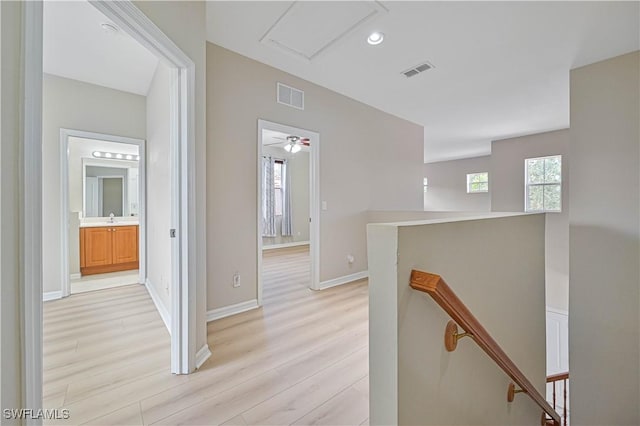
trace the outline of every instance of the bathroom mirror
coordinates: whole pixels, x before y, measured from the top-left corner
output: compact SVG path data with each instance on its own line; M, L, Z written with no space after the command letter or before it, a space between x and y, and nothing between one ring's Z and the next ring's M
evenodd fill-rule
M131 162L107 160L85 159L83 163L83 217L109 217L112 213L114 217L138 216L138 163Z

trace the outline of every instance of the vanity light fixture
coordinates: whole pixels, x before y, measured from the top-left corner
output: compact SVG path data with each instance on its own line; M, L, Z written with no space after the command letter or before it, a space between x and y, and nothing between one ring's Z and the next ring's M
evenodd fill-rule
M368 44L373 45L378 45L382 43L384 39L384 33L376 31L370 34L367 39Z
M139 161L140 157L137 155L118 153L107 152L97 151L93 151L92 156L98 158L102 158L122 160L135 161Z

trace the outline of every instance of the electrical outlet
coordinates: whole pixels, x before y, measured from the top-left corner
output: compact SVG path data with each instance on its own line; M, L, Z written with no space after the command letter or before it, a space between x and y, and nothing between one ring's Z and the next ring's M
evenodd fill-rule
M350 255L347 255L347 260L349 264L353 264L355 260L354 256L352 254L348 254Z
M233 287L235 288L240 287L240 276L239 272L236 272L233 276Z

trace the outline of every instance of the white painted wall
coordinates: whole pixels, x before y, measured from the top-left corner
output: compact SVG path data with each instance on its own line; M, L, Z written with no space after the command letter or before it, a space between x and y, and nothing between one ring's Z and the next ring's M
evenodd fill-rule
M366 211L370 209L422 210L423 138L422 127L400 119L215 45L208 43L207 47L208 181L208 239L212 252L208 259L208 308L212 309L255 299L257 292L257 142L257 120L261 119L314 131L320 133L320 196L329 208L320 215L320 280L325 281L366 270ZM305 91L305 111L298 110L276 103L275 90L278 81ZM237 270L243 276L240 288L232 288L232 276ZM351 253L355 256L355 264L349 265L346 256Z
M88 131L142 139L146 139L146 102L145 97L59 77L45 74L43 82L43 249L43 292L61 291L61 274L62 254L60 248L61 235L63 231L60 200L62 192L60 168L60 128Z
M590 425L640 425L640 290L640 248L640 196L639 192L640 168L640 51L571 70L571 131L570 144L572 164L570 174L571 186L569 219L570 227L570 294L569 347L571 374L571 424Z
M2 65L0 77L0 129L1 133L0 154L0 195L2 206L0 213L0 251L2 255L0 259L0 312L1 316L0 325L0 407L22 407L22 390L21 379L23 372L21 368L21 354L22 340L20 336L20 325L22 316L20 312L20 283L25 281L20 277L20 214L21 185L19 181L21 140L20 115L23 103L20 93L20 66L21 18L23 2L0 2L0 49Z
M526 376L543 395L545 388L544 215L526 215L499 217L491 214L486 216L437 220L404 224L368 224L370 319L370 420L372 425L402 424L407 425L524 425L539 424L541 411L530 398L520 394L512 404L506 403L506 391L511 379L470 339L461 340L455 352L448 353L443 346L443 334L450 317L426 294L409 288L410 271L416 269L441 275L452 289Z
M171 199L170 152L170 103L171 71L164 63L159 63L154 76L147 97L146 116L147 130L147 161L146 165L147 205L147 239L146 243L147 263L147 279L166 310L170 312L171 276L171 240L169 236L169 230L171 226Z
M164 2L135 0L135 5L153 21L195 64L195 109L194 114L195 128L195 167L193 171L195 182L195 192L196 209L192 212L194 229L196 237L195 250L188 262L196 268L195 277L189 277L196 282L196 312L194 316L197 328L194 332L196 336L196 351L205 345L207 336L206 328L207 272L207 225L206 218L207 193L206 188L207 152L206 135L206 48L206 20L205 2L194 1Z
M288 160L288 165L291 175L291 197L292 215L293 235L285 237L281 236L281 218L277 219L276 227L278 236L274 237L263 237L263 246L309 241L310 235L309 219L310 215L310 156L309 152L302 151L292 154L279 147L269 147L265 146L263 149L263 155L270 155L275 158Z
M546 295L547 305L553 308L565 311L569 310L569 207L570 187L569 182L570 170L569 129L561 130L502 140L492 142L492 154L490 158L492 179L490 188L492 211L511 211L520 212L524 211L525 189L525 159L555 155L562 155L562 213L547 213L546 240Z
M467 193L466 180L466 175L470 173L490 172L490 156L472 158L424 164L424 177L428 177L428 190L424 197L424 211L491 211L491 193ZM489 187L491 191L493 178L492 173L489 173Z

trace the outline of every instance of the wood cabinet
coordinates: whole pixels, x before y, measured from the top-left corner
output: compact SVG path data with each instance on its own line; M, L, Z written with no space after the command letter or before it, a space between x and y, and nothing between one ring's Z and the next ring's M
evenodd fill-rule
M86 227L80 229L80 270L82 275L87 275L119 271L139 269L139 252L138 225L130 226Z

